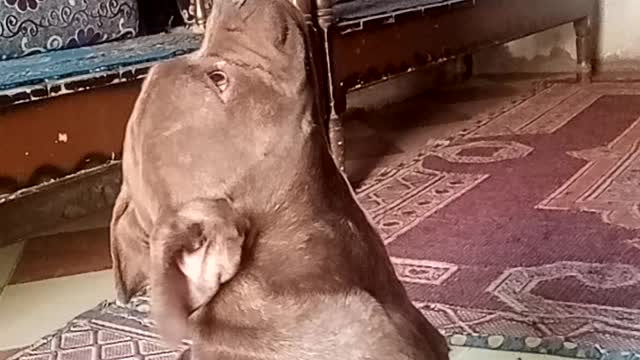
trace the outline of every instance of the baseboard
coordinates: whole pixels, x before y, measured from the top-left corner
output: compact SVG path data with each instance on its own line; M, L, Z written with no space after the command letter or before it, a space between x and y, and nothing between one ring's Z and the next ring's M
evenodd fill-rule
M604 60L597 64L597 68L599 72L604 73L632 73L636 72L640 73L640 58L635 59L618 59ZM636 77L640 77L640 75L635 75Z
M431 66L413 72L400 75L348 92L347 103L349 108L377 108L407 100L420 94L438 87L454 84L460 81L461 66L455 60L445 63ZM576 61L568 54L559 51L549 57L540 57L530 60L504 57L490 66L490 60L480 55L474 58L474 76L490 78L498 77L503 79L516 78L544 78L565 80L574 76ZM640 80L640 59L609 59L597 63L595 67L596 74L594 79L602 81L635 81Z

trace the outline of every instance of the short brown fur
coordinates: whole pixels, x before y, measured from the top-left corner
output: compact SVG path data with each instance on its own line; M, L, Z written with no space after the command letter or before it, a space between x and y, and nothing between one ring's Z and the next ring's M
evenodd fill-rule
M448 348L444 339L412 304L392 267L382 241L356 201L350 187L330 155L322 127L315 113L313 88L308 74L303 20L300 13L286 0L216 1L200 52L153 68L147 78L127 128L123 158L124 183L115 208L112 223L112 251L118 300L125 303L138 291L151 282L153 313L163 334L173 341L187 335L193 339L192 356L199 359L223 360L260 359L288 360L325 359L397 359L448 360Z

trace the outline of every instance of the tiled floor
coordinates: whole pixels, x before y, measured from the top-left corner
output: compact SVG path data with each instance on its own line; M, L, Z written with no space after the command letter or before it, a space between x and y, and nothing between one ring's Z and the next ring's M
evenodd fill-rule
M3 325L0 334L0 351L29 345L45 335L63 326L71 319L81 313L92 308L105 299L114 299L112 272L109 270L56 278L11 285L5 288L0 298L0 321Z
M23 347L61 326L74 316L94 306L103 300L113 298L113 288L108 247L108 229L100 228L43 237L0 250L0 288L7 284L0 295L0 360L10 356L14 349ZM482 112L488 112L531 88L531 80L489 80L475 79L462 86L425 94L407 102L379 109L359 110L352 111L347 118L348 164L350 178L356 183L367 177L374 168L396 163L410 157L426 144L437 141L445 141L443 130L445 123L449 133L452 127L461 129L472 126L471 117ZM451 357L456 360L503 360L513 359L530 360L553 359L552 357L456 348Z

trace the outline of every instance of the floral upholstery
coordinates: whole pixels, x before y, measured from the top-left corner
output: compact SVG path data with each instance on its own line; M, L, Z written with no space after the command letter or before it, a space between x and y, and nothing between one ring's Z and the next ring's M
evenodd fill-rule
M72 48L128 38L136 36L138 31L138 11L137 0L0 0L0 60L20 57L52 50Z

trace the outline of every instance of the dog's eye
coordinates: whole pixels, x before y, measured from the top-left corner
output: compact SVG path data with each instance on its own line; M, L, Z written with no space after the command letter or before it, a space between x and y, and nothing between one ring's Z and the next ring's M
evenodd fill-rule
M227 75L223 72L219 70L212 72L208 74L208 77L212 80L216 87L217 87L222 91L224 91L227 87L229 83Z

